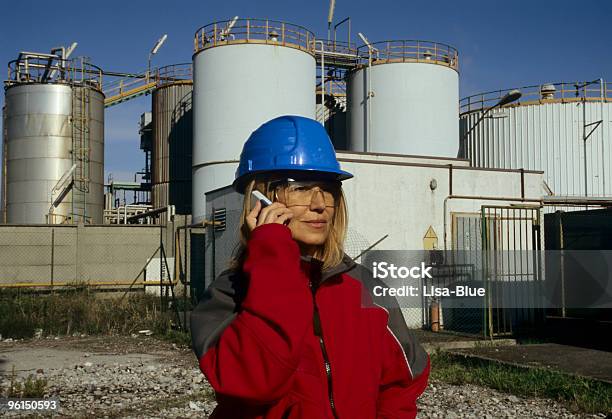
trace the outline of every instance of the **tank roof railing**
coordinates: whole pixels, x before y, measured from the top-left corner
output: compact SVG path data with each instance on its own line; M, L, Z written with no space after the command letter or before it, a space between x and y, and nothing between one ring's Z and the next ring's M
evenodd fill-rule
M157 69L154 74L155 79L157 82L158 87L160 86L184 82L192 82L193 78L192 63L180 63L164 66Z
M17 84L38 83L82 85L86 85L100 90L102 85L102 70L98 67L88 62L85 57L76 58L67 60L58 55L39 53L21 52L18 59L10 61L8 65L8 75L4 86L9 87Z
M194 52L196 53L209 48L226 45L251 43L256 44L264 44L284 46L299 49L314 54L315 50L315 34L301 26L275 20L248 18L214 22L200 28L195 32L194 41Z
M331 53L342 54L350 56L357 56L357 44L352 42L349 44L348 42L335 40L323 40L319 39L318 42L323 42L324 46L324 50L326 54Z
M481 110L495 105L505 95L512 90L516 89L521 91L522 95L520 100L504 106L509 107L549 103L566 103L586 101L593 102L608 101L612 101L612 83L599 80L593 82L569 82L549 83L485 92L465 97L460 100L460 114Z
M372 65L391 63L422 63L435 64L449 67L457 71L459 67L458 58L458 51L453 47L449 45L432 41L418 40L389 40L376 42L369 45L364 44L357 48L357 54L360 60L359 67L368 65L369 52L372 48Z

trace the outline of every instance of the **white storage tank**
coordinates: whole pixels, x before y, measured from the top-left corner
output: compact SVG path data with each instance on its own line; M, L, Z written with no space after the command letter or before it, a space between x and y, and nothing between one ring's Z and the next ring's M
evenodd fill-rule
M101 224L103 216L104 160L104 96L101 90L101 70L81 60L68 62L53 54L21 53L19 59L9 63L9 79L5 83L5 122L4 167L6 191L4 201L6 222L12 224L49 223L55 224L74 223Z
M490 168L542 170L550 193L561 196L612 196L612 84L597 80L593 82L549 83L519 88L522 94L520 101L490 111L482 121L475 125L484 111L493 106L512 89L477 94L461 100L460 130L461 134L461 157L468 158L473 166ZM474 125L474 130L467 134Z
M383 41L359 48L360 64L348 74L347 79L349 150L360 151L457 158L458 146L458 54L456 49L448 45L425 41Z
M195 34L193 110L194 114L193 177L192 211L195 223L205 218L205 193L232 183L242 147L248 136L264 122L281 115L290 114L315 118L315 94L316 66L314 54L315 44L314 34L302 27L278 21L254 19L242 19L231 21L213 23L199 29Z

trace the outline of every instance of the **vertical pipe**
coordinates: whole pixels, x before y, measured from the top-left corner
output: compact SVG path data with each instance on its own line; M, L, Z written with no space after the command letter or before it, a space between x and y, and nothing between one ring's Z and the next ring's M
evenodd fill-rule
M587 141L586 134L586 86L585 88L585 96L582 100L583 104L583 135L582 137L583 141L584 163L584 177L585 175L584 184L585 190L584 192L585 196L588 196L588 192L587 169L587 152L586 139Z
M366 137L364 144L364 152L368 152L369 148L368 146L371 140L371 92L372 94L371 87L371 81L372 59L372 48L368 45L368 61L367 84L367 89L368 87L366 106L368 126Z
M162 229L164 225L160 224L159 235L159 249L160 268L159 273L160 295L160 300L161 312L165 311L164 305L163 294L163 280L162 282L163 276L163 231Z
M50 274L50 280L51 288L53 288L54 282L54 242L55 244L54 235L54 229L52 226L51 231L51 253Z
M565 279L564 248L564 241L563 222L562 213L558 211L559 229L560 251L560 263L561 271L560 269L561 285L561 305L562 317L564 318L566 317L565 296Z
M602 137L602 150L601 148L602 162L601 168L602 172L602 195L607 197L607 192L605 186L606 186L605 163L605 157L606 155L604 147L605 147L605 132L604 130L605 124L601 123ZM603 78L600 78L600 103L601 115L600 120L604 121L604 104L605 98L604 100L605 95L604 82Z
M316 43L320 43L321 47L321 100L321 104L323 124L324 126L325 118L325 107L324 109L325 98L325 49L323 41L316 41Z
M209 228L212 228L212 280L214 280L216 276L216 243L215 220L214 216L215 212L215 208L213 206L212 211L212 222L213 223L209 224Z

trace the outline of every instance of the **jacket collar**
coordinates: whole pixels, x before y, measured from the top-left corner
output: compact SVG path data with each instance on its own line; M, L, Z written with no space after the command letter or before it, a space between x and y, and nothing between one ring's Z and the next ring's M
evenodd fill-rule
M329 268L325 270L321 273L321 283L332 277L346 272L352 269L356 264L348 254L344 254L342 261L337 265L333 267ZM308 263L312 266L313 260L316 264L321 262L317 260L310 256L301 256L301 260Z

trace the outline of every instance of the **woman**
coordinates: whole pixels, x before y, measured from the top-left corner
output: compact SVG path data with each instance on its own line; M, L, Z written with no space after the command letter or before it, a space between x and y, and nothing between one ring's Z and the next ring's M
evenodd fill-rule
M430 361L423 349L410 337L396 300L371 299L371 290L375 284L372 274L343 253L343 243L347 226L347 212L340 182L353 176L341 170L331 143L323 127L315 120L294 116L283 116L269 121L254 132L244 145L234 187L245 196L240 236L241 247L232 267L213 282L191 317L193 345L200 367L216 393L218 405L211 418L411 418L416 416L416 400L426 387ZM255 189L267 196L272 204L265 207L250 194Z

